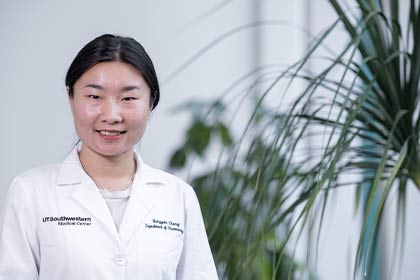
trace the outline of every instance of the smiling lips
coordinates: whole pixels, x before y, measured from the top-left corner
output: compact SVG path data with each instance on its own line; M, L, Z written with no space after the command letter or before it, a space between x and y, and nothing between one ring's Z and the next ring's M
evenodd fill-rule
M96 130L97 133L103 138L107 140L113 140L118 139L120 135L124 134L126 131L108 130Z

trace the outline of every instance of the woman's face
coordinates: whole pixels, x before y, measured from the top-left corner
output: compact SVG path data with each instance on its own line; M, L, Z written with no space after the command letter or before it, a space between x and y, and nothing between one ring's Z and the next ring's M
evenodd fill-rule
M83 144L82 150L87 149L99 155L108 157L119 156L127 153L131 153L133 147L142 137L151 112L150 103L150 89L140 73L132 66L128 64L120 62L103 62L96 65L84 73L74 85L74 95L70 99L71 110L73 114L76 131Z

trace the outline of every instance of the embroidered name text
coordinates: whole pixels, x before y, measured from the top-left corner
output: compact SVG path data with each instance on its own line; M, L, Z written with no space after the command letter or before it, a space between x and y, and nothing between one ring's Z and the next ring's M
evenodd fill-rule
M91 219L90 217L70 216L61 216L59 217L43 217L42 219L43 223L56 222L57 222L57 224L61 226L66 225L72 225L87 226L91 225Z

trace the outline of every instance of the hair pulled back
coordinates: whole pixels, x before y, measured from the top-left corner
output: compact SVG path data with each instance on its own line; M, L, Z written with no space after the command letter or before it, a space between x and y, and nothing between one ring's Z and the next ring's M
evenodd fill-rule
M97 64L103 62L109 62L116 61L130 64L140 72L150 89L151 108L154 109L158 104L160 97L159 85L156 73L152 61L141 44L131 37L125 37L117 35L108 34L104 34L92 40L81 49L71 64L66 74L65 83L68 88L68 93L71 98L74 94L74 85L77 81L84 73Z

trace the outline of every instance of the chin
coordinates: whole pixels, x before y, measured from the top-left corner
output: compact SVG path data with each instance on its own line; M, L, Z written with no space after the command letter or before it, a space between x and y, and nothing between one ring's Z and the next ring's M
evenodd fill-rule
M119 156L128 152L132 151L133 147L98 147L98 146L91 150L96 153L96 154L107 157L112 157Z
M119 156L128 152L132 150L130 149L122 151L98 151L97 153L103 156L108 157L114 157Z

